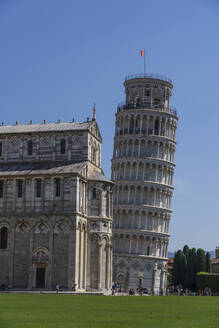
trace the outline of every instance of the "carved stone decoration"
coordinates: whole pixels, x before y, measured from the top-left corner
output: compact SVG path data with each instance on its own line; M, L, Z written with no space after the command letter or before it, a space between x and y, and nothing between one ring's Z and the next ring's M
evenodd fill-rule
M34 232L37 233L47 233L49 232L49 228L48 224L44 221L42 221L38 223L35 227Z
M157 269L161 270L162 268L162 263L160 262L159 264L158 262Z
M46 185L50 185L51 183L51 179L47 178L44 180L44 184Z
M138 260L134 260L133 262L132 260L132 269L136 271L138 271L140 267L140 264Z
M125 260L123 260L119 262L118 267L122 270L124 270L127 266L127 264Z
M43 147L47 147L52 146L52 138L49 136L44 136L40 137L40 146Z
M64 181L64 185L67 187L70 187L71 183L71 182L70 178L64 178L63 183Z
M18 223L16 227L16 232L27 233L25 232L30 232L31 229L30 228L29 224L27 222L23 221L22 221Z
M108 222L106 221L102 221L103 227L106 228L108 227Z
M153 265L153 270L157 270L158 268L158 264L155 262Z
M97 227L97 224L98 223L95 222L91 223L91 226L94 231Z
M69 229L69 224L67 220L63 219L64 220L58 220L55 225L54 230L55 233L67 232Z
M9 152L18 152L20 149L20 142L21 142L20 138L18 138L15 136L14 136L10 138L9 137L8 142Z
M49 250L45 247L40 247L36 249L33 252L32 256L32 260L33 262L42 263L47 263L49 260Z
M152 264L149 262L148 262L145 267L146 267L146 270L150 272L152 268Z
M78 145L82 144L81 143L80 137L78 135L74 135L73 137L72 135L72 142L73 146Z

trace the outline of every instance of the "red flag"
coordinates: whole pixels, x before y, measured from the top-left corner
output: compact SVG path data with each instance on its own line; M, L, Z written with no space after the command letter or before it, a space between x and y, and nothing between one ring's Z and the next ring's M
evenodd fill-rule
M144 54L144 50L142 50L140 51L141 57L144 57L145 53Z

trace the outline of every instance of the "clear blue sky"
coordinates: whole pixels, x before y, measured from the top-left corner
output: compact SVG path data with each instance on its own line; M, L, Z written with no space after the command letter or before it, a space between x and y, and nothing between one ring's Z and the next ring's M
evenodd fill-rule
M41 122L45 119L49 122L60 120L69 122L74 116L77 121L82 121L92 114L93 102L97 107L97 118L104 141L103 146L102 163L106 175L110 176L115 114L117 104L124 99L123 81L126 75L143 72L143 63L139 53L140 49L146 48L147 58L147 72L163 74L174 80L174 93L172 99L172 105L177 107L180 118L177 137L178 142L176 156L175 189L171 227L170 252L182 247L186 243L192 247L201 247L211 251L219 242L219 192L218 188L219 176L218 170L219 156L218 138L219 106L218 96L219 92L219 0L185 0L181 1L171 0L113 0L109 1L101 0L84 1L64 0L0 0L0 119L8 124L14 124L16 120L25 124L31 119L36 123Z

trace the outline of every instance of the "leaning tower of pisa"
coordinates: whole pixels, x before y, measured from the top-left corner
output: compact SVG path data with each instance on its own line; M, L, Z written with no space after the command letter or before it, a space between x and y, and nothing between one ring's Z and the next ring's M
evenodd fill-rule
M175 109L170 107L169 102L173 85L171 80L163 76L144 74L127 76L124 83L126 98L125 103L119 104L116 114L116 124L114 142L114 150L112 162L112 179L115 183L114 190L114 231L113 235L114 273L113 280L121 285L122 290L127 291L131 288L143 287L153 294L165 294L166 290L167 266L167 252L169 236L169 225L171 214L171 201L173 190L174 157L176 142L177 114Z

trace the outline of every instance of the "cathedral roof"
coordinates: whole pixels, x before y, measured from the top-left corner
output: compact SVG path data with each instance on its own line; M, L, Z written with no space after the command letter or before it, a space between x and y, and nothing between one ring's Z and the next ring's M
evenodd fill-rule
M83 130L89 130L90 128L94 123L94 121L90 121L86 122L78 122L62 123L34 124L30 124L22 125L18 124L16 125L0 126L0 134L22 133L43 132L62 131Z
M113 184L113 182L111 180L107 179L103 173L104 172L100 172L96 170L93 170L89 175L89 180L96 181L100 181L107 182Z
M1 165L0 168L0 175L1 177L6 176L16 176L37 175L46 174L50 175L59 174L68 174L79 173L80 171L84 166L86 162L72 163L67 164L59 163L55 162L57 163L39 163L21 164Z
M23 163L4 165L3 163L0 167L0 177L9 176L17 176L19 177L28 176L47 175L80 174L82 169L88 164L87 160L82 162L68 163L53 162L49 163ZM88 175L88 179L94 181L101 181L111 183L113 182L105 177L102 171L101 172L94 168Z

